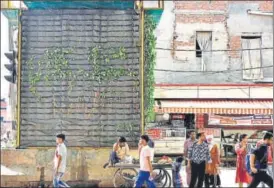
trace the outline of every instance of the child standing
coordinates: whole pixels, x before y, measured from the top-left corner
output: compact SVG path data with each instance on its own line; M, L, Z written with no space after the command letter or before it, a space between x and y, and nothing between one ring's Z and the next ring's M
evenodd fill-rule
M183 187L183 183L182 178L180 173L181 171L183 159L184 158L180 157L178 158L177 158L175 162L172 165L172 171L173 187L176 188L181 188Z

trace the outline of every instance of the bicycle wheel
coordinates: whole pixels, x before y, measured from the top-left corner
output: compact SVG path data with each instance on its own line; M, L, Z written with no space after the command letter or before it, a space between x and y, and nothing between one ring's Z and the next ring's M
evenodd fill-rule
M164 173L165 173L166 177L167 180L165 185L163 186L168 187L173 187L171 186L172 184L172 179L169 172L165 169L163 169Z
M118 188L119 187L132 187L134 186L135 178L138 174L138 173L135 169L131 168L127 168L129 169L119 169L115 172L113 180L113 183L114 187Z
M171 183L171 179L169 174L165 169L161 168L156 168L152 171L155 173L156 171L156 175L154 179L154 182L156 186L157 187L161 188L166 187L170 187ZM170 186L165 186L168 184Z
M153 173L154 173L156 174L154 178L154 180L153 180L156 185L156 187L164 187L165 183L166 183L165 178L166 180L164 172L162 169L153 169Z

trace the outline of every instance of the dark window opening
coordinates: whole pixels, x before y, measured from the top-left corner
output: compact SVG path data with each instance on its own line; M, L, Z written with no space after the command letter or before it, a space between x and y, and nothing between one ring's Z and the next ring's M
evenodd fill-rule
M260 36L241 36L242 39L260 39L262 37Z
M201 58L202 56L202 52L197 40L196 41L196 57L197 57Z

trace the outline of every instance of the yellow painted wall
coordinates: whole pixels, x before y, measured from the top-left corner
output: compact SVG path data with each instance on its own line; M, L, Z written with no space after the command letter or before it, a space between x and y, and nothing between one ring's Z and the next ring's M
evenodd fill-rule
M32 149L12 150L1 150L1 165L3 165L11 170L23 173L24 175L19 176L15 176L1 175L1 187L17 186L21 186L28 185L29 182L38 181L40 180L40 171L37 170L37 166L45 166L45 181L52 182L53 167L53 163L54 149L36 149ZM100 187L112 186L112 179L115 169L103 169L103 165L107 162L109 157L110 149L106 149L76 148L68 148L67 169L63 179L66 181L92 181L99 182ZM131 155L137 159L137 150L131 150Z
M8 1L1 1L1 9L5 9L9 8L8 5L9 4Z

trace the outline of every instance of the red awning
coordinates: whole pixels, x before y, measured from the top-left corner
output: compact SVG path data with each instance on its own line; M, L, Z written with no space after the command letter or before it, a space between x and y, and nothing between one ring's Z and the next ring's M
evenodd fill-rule
M273 100L262 100L252 99L250 100L184 100L176 101L160 100L160 102L155 103L155 112L158 113L194 113L217 114L273 114Z

